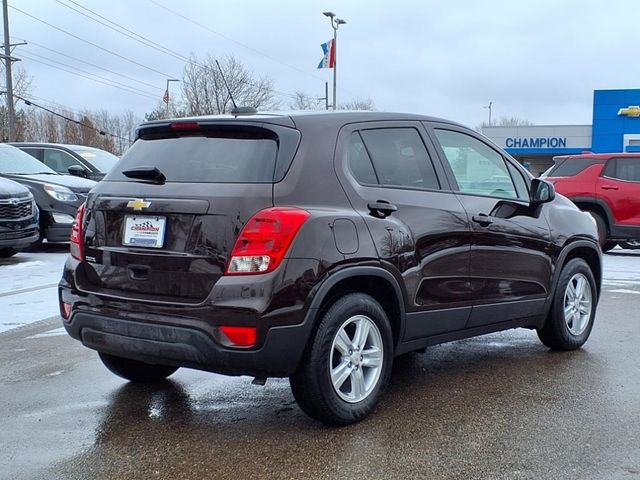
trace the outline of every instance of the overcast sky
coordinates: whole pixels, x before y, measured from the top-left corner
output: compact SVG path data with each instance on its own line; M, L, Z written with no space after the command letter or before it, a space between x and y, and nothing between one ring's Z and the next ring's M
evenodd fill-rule
M591 124L592 90L602 88L640 88L638 20L640 9L639 0L565 0L401 1L301 1L109 0L72 0L118 24L182 54L235 55L257 74L271 76L279 92L303 91L322 97L325 80L331 81L331 70L315 69L322 56L321 44L333 36L330 24L321 12L332 9L349 23L340 28L338 40L338 103L359 97L372 97L377 110L414 112L449 118L473 127L488 117L483 106L492 100L494 118L504 115L526 118L538 124ZM140 115L153 109L163 94L167 74L181 79L184 64L177 59L137 43L61 5L71 0L9 0L9 5L161 73L154 72L102 51L41 23L11 8L9 12L12 41L23 40L33 43L17 48L13 55L24 58L21 64L33 78L33 94L50 102L57 102L76 110L86 107L120 112L130 108ZM136 87L158 99L136 95L52 68L36 61L64 64ZM139 83L50 52L41 45L146 83ZM156 4L163 5L205 25L216 34L168 12ZM291 100L281 95L281 106L287 108Z

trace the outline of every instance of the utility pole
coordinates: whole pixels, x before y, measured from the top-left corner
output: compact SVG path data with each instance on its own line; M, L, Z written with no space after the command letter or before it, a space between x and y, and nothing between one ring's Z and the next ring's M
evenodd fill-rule
M7 105L8 119L8 142L15 142L15 115L13 89L12 74L12 62L18 59L13 59L11 56L11 48L9 31L8 10L7 0L2 0L4 32L4 55L2 56L5 64Z
M167 79L166 82L166 89L164 98L163 98L166 104L166 118L169 118L170 114L169 107L170 98L169 91L169 86L170 82L178 82L181 80L175 79Z
M316 100L324 100L325 104L325 110L329 110L328 88L328 82L325 82L325 93L324 97L319 98Z
M334 31L333 50L334 59L333 66L333 103L332 107L334 111L337 109L336 91L337 79L337 33L339 26L347 23L346 21L337 17L335 13L328 11L322 14L330 18L331 25Z
M490 101L488 105L483 107L483 108L488 109L488 126L492 126L492 102Z

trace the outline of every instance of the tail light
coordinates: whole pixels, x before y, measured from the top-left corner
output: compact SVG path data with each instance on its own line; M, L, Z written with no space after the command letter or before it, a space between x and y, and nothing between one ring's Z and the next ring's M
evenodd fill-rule
M227 346L240 347L251 347L255 345L256 339L257 327L220 326L219 331L225 336L227 341L223 342L227 344Z
M309 212L301 209L286 207L274 207L259 211L247 222L236 241L226 273L231 275L268 273L276 269L281 262L302 225L310 216Z
M83 203L78 209L72 227L70 238L70 250L71 256L78 260L83 261L85 260L84 249L84 238L83 226L85 210L85 204Z
M60 305L60 312L63 319L68 320L71 314L72 306L70 303L67 303L61 300Z

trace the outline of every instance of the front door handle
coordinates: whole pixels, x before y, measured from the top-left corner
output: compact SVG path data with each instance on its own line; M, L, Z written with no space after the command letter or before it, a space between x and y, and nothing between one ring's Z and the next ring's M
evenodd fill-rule
M619 190L619 187L615 186L607 185L603 185L602 184L601 189L606 190Z
M482 226L487 226L493 223L493 221L491 217L486 214L481 213L479 214L472 216L472 220Z
M370 211L372 215L381 218L386 218L394 212L398 210L397 206L383 200L377 200L379 201L368 203L367 207Z

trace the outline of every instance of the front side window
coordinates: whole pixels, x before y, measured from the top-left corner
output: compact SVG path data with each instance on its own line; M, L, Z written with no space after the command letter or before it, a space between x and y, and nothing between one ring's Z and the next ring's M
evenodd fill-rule
M439 189L440 187L434 168L425 146L417 130L413 128L381 128L364 130L359 132L361 143L352 141L350 150L353 150L353 157L350 152L350 167L359 182L359 177L365 179L362 183L372 183L374 178L378 184L393 187L399 187L421 189ZM373 172L368 168L366 159L370 162L373 168Z
M610 178L613 178L625 181L636 182L640 182L640 158L635 158L618 158L610 160L605 168L603 175Z
M469 135L463 133L447 130L436 129L435 134L440 145L452 170L460 192L469 194L505 198L523 198L517 191L508 168L504 159L500 154L481 141Z
M55 149L44 149L44 155L43 160L44 164L59 173L68 174L68 168L72 166L80 166L84 168L76 158L66 152Z

